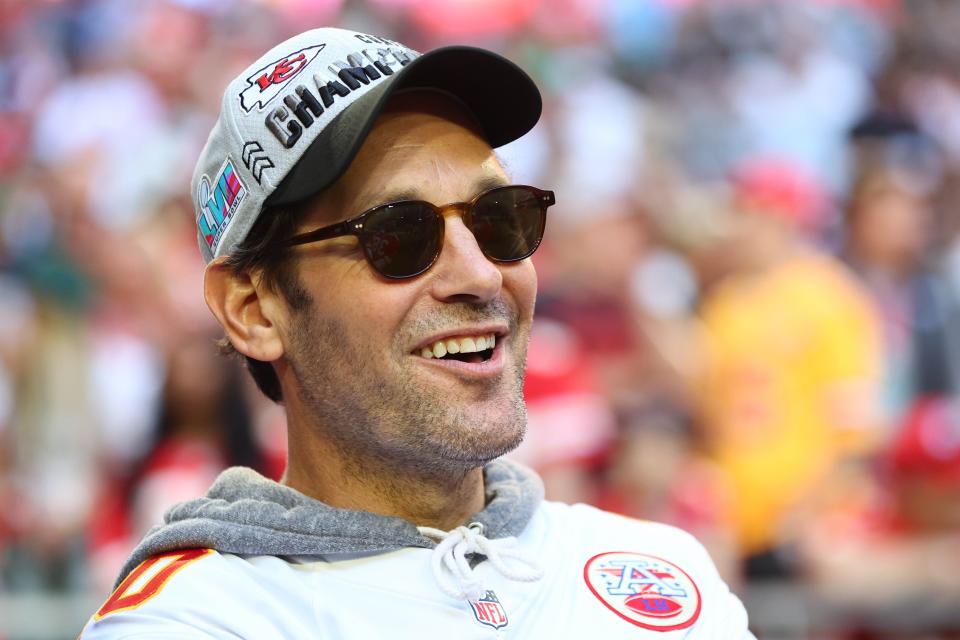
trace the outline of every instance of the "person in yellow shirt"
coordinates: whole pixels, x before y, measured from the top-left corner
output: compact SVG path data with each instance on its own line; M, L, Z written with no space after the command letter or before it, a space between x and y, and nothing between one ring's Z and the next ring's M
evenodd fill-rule
M772 551L790 542L791 520L816 501L841 463L870 450L878 432L875 416L876 389L880 366L880 343L875 312L856 278L836 259L814 248L804 232L816 225L821 205L815 188L793 168L781 163L764 162L745 167L735 180L735 208L727 253L731 270L706 294L701 307L704 361L698 388L699 413L709 452L728 477L734 497L730 522L748 564L748 573L768 573L763 568L751 571L750 560L768 560Z

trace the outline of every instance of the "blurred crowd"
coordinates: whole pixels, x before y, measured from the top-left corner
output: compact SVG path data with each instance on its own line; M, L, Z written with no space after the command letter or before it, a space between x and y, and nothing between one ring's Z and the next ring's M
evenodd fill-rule
M743 593L756 585L788 585L816 605L796 629L767 629L764 638L960 638L960 118L960 3L949 0L184 0L0 1L0 526L0 593L107 594L122 559L169 504L202 493L222 468L240 463L279 478L285 462L284 412L259 395L239 363L217 354L218 327L204 305L189 179L228 80L274 43L309 26L336 25L395 38L421 51L447 43L471 43L500 51L531 72L545 93L544 115L536 130L500 151L516 181L557 191L545 242L535 259L541 283L525 388L530 414L528 438L514 456L540 471L550 498L589 502L627 515L677 524L708 545L726 579ZM758 625L776 615L754 609Z

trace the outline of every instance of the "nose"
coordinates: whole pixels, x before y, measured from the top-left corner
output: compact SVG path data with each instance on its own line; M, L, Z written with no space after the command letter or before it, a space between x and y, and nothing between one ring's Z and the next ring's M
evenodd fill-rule
M460 215L448 214L445 218L444 243L440 254L434 267L434 278L432 284L432 291L435 298L442 301L485 302L495 298L501 290L503 278L500 268L483 254L473 234L464 222Z

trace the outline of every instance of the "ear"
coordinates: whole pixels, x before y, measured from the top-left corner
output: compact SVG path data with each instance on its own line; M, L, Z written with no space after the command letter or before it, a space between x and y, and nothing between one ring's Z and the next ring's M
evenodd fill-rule
M278 359L285 353L278 328L276 315L280 308L271 292L249 273L236 271L225 263L225 258L218 258L207 266L204 278L204 294L207 305L218 320L230 341L238 352L255 359L270 362Z

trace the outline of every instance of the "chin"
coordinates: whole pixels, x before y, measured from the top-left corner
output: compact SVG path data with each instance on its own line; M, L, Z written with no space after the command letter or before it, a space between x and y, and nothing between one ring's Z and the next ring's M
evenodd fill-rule
M511 415L509 419L482 422L469 425L459 424L460 428L446 433L447 437L440 437L426 444L432 452L433 457L463 466L468 465L473 468L483 465L512 451L518 447L524 438L526 430L526 414L525 409L521 415ZM449 437L450 433L459 434L456 438Z

